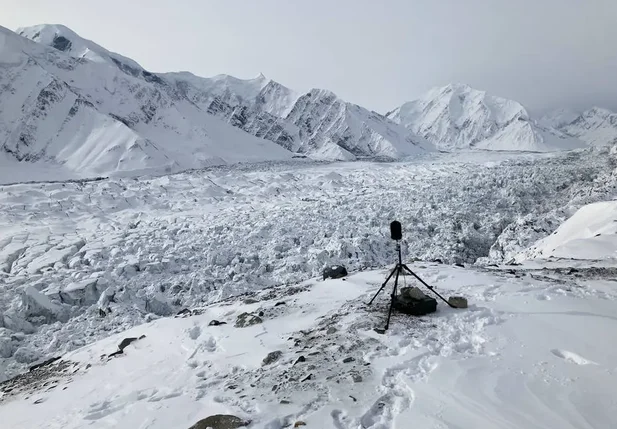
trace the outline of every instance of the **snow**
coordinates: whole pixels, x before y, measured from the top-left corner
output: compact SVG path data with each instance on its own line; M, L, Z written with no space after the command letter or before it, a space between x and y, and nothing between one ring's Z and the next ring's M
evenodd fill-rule
M608 340L615 327L614 263L616 251L617 192L616 147L610 144L614 113L595 108L574 119L565 111L535 122L520 104L454 83L385 116L341 100L331 91L314 89L303 96L262 75L246 80L224 75L204 79L187 73L154 74L57 24L19 30L32 42L0 27L0 85L4 90L0 111L0 233L0 381L25 373L0 385L0 419L8 428L188 427L210 414L231 413L253 422L251 428L280 429L303 421L308 427L331 428L450 427L608 428L617 426L615 394L617 346ZM366 305L387 275L396 255L386 227L395 218L404 224L403 255L409 266L444 296L461 295L470 301L467 309L450 309L440 300L437 313L418 318L395 314L389 331L381 336L372 329L383 326L390 290L386 289L371 308ZM342 263L351 274L346 279L321 281L322 268ZM34 372L25 372L30 365L61 356L62 360ZM109 358L127 337L138 338L115 357ZM457 153L438 153L430 141L442 146ZM240 317L259 323L236 327ZM403 275L400 286L415 284L412 278ZM294 161L294 151L309 158ZM183 308L192 312L172 318Z
M291 159L293 153L273 142L250 135L201 110L185 98L180 98L172 91L138 66L83 39L63 27L44 26L21 30L24 34L53 46L54 37L61 35L71 41L76 51L63 52L21 37L4 29L0 32L3 39L0 63L4 71L0 78L5 88L0 109L0 140L4 141L1 162L10 166L0 172L0 183L11 183L17 181L8 173L19 168L26 170L21 174L49 180L61 176L75 179L119 175L162 174L214 165ZM96 61L89 55L82 56L81 45L88 46L88 52L98 52Z
M569 150L583 147L587 145L573 136L567 136L550 127L548 118L540 125L530 118L525 108L517 102L488 94L484 91L476 90L465 84L451 84L441 88L434 88L417 100L408 102L386 115L391 119L430 141L440 149L449 150L475 148L487 150L526 151L539 152Z
M90 61L99 62L111 63L115 60L124 63L137 70L143 70L139 64L128 58L109 51L97 44L89 40L84 39L65 26L57 24L43 24L35 26L20 28L15 31L19 35L42 44L55 47L69 54L73 57L86 59ZM64 38L69 42L64 50L56 42L60 38Z
M594 146L601 146L617 142L617 114L606 109L596 107L586 111L576 118L569 122L563 125L560 129L567 134L577 137L584 141L588 144Z
M406 162L350 162L328 163L308 161L222 166L159 177L125 178L56 183L35 183L0 186L0 281L4 282L0 303L4 326L12 332L28 332L20 344L52 357L156 317L251 290L300 282L320 274L325 265L342 264L352 271L381 267L392 261L388 227L391 218L401 220L405 229L404 252L412 259L470 264L484 258L489 263L502 263L553 231L580 206L614 197L617 181L612 168L614 156L602 148L565 154L537 154L458 152L453 154L432 153ZM49 319L49 312L26 314L21 289L31 285L63 309L61 322ZM0 362L0 377L8 377L25 368L9 356ZM69 293L65 287L88 284L95 278L97 283ZM113 317L99 316L111 309Z
M383 336L371 330L384 324L389 292L383 292L372 308L365 305L387 275L387 270L354 273L345 280L310 280L293 289L282 287L256 294L257 302L248 304L239 299L204 307L202 314L179 318L162 318L112 336L65 355L62 359L74 363L71 378L61 377L50 389L18 394L0 399L1 420L10 428L148 427L152 429L174 427L187 428L201 419L217 413L232 414L252 421L252 428L283 428L302 420L309 428L404 427L409 420L419 427L558 427L563 428L612 427L615 423L614 387L617 377L613 369L617 348L606 336L614 327L615 291L607 297L582 281L572 289L527 276L519 277L430 264L412 265L412 269L442 293L464 295L471 301L469 309L451 309L440 303L437 312L419 319L395 313L389 331ZM240 313L263 311L263 323L243 328L234 327L234 321ZM105 359L123 338L146 336L129 345L119 357ZM272 351L283 352L276 362L263 366L261 361ZM228 322L224 325L208 326L212 319Z
M559 258L581 260L615 260L617 256L617 201L604 201L583 206L570 218L561 225L554 233L538 242L517 256L516 260Z

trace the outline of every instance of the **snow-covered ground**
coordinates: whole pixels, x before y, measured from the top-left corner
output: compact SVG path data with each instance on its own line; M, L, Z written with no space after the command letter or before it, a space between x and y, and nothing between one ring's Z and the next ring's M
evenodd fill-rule
M617 258L617 201L603 201L584 206L565 222L551 235L541 240L533 246L517 256L517 261L524 261L539 258L543 259L556 258L564 258L580 260L610 260L614 262Z
M370 307L365 305L387 275L386 270L357 273L344 280L310 280L295 287L276 288L206 307L190 316L160 319L90 345L62 357L56 375L44 380L48 385L31 392L26 385L0 398L0 416L4 426L12 428L186 428L212 414L231 414L252 422L251 427L277 429L305 424L307 428L336 429L413 427L424 428L611 428L617 426L617 404L615 395L617 344L609 339L616 326L617 294L612 280L599 280L593 283L567 276L558 281L527 274L496 274L434 264L415 264L411 268L443 294L463 295L469 299L469 309L451 309L440 302L437 313L419 318L396 314L385 336L372 330L383 325L390 288ZM246 327L235 327L239 315L246 312L259 316L262 322ZM109 358L123 338L140 336L117 357ZM212 319L228 323L209 327ZM262 362L271 353L271 363Z

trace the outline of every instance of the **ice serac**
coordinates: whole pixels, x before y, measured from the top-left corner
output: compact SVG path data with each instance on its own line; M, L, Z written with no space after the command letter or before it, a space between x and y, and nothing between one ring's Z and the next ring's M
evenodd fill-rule
M335 156L339 159L372 156L381 156L397 158L433 150L433 146L407 129L379 114L339 99L334 93L321 89L314 89L299 98L286 118L299 127L302 144L302 151L317 157L330 157Z
M17 162L27 162L25 167L40 170L41 165L52 165L75 177L101 175L151 173L166 173L218 164L272 160L291 159L292 153L274 142L243 132L202 109L160 77L143 69L133 61L105 50L100 46L81 38L64 26L38 26L19 30L22 34L42 43L36 43L0 27L0 145L4 157Z
M541 126L532 119L524 107L516 101L490 95L483 91L476 90L465 84L451 84L444 87L433 89L417 100L408 102L386 115L392 120L402 125L431 142L440 149L449 150L477 148L491 150L549 151L574 149L585 146L583 142L547 126Z

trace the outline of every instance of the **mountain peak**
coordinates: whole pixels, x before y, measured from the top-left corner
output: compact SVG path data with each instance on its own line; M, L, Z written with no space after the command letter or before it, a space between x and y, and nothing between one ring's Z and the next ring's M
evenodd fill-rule
M473 88L466 84L452 83L442 87L434 88L420 98L406 103L386 115L391 119L423 137L437 146L446 150L472 148L511 150L545 151L576 148L584 145L580 141L567 137L551 127L541 127L531 120L525 108L519 102L488 94L484 91Z
M116 53L109 51L103 47L91 41L80 36L76 32L65 26L60 24L42 24L29 27L25 27L19 28L16 32L21 36L29 39L35 42L55 48L75 58L83 58L95 62L112 64L122 69L123 71L133 75L139 74L143 69L138 63L133 60Z

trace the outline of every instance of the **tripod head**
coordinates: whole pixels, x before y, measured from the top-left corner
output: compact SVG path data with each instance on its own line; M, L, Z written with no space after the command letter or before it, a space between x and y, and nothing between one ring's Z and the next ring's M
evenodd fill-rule
M397 221L393 221L390 225L391 237L393 240L400 241L402 238L402 230L401 223Z

